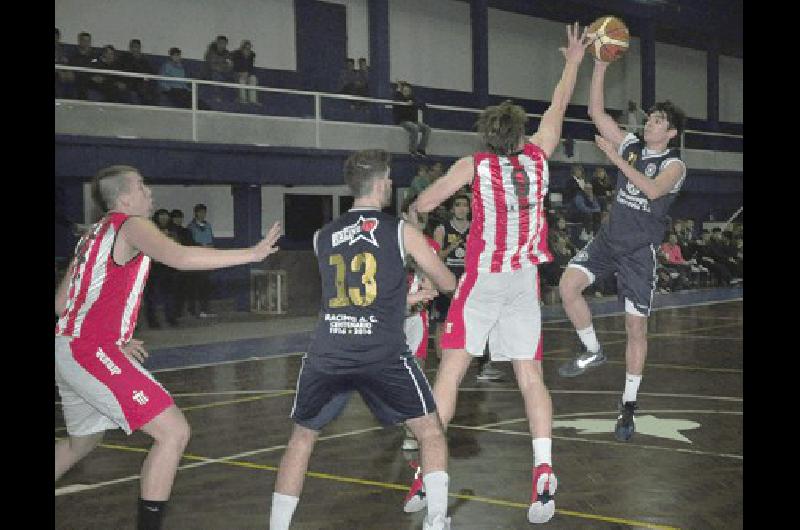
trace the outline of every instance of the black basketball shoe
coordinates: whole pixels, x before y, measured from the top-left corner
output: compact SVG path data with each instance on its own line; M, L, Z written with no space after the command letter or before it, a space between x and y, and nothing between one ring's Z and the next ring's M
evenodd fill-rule
M615 436L618 441L628 441L632 436L635 431L634 413L637 408L636 402L625 402L624 404L620 398L619 407L620 411L615 428Z

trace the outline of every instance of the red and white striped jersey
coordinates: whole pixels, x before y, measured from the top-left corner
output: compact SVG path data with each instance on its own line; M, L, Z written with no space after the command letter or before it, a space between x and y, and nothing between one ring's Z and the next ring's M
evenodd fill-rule
M548 248L546 214L543 203L549 185L549 171L545 153L536 144L526 143L521 153L510 155L498 155L484 152L474 153L474 175L472 185L472 219L467 243L465 269L496 273L517 270L552 261L552 256Z
M135 328L142 297L150 266L150 257L140 253L123 265L116 264L111 253L120 229L129 216L118 212L111 212L93 226L89 232L81 238L76 247L75 255L77 259L70 281L66 306L56 325L55 335L75 337L86 337L115 341L119 346L130 339Z

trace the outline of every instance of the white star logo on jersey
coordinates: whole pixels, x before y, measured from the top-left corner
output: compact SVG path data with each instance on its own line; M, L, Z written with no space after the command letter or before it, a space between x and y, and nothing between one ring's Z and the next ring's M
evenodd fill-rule
M378 226L379 222L378 218L364 218L360 215L358 221L352 225L347 226L332 235L332 246L335 247L345 242L351 245L362 239L372 244L376 247L380 247L374 235L374 232Z

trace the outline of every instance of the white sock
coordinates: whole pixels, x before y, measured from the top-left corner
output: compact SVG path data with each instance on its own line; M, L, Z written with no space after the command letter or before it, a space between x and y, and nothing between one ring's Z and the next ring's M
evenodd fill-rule
M626 372L626 380L625 387L622 399L623 403L628 402L635 402L637 397L637 393L642 377L641 375L633 375Z
M292 517L299 500L299 498L294 496L286 495L275 492L273 492L272 505L270 517L270 530L289 530Z
M552 441L551 438L533 438L532 440L534 457L534 467L544 463L552 466L551 453L551 445Z
M594 330L593 325L588 325L590 326L586 328L581 330L577 330L577 334L582 342L586 347L589 352L595 353L599 351L600 347L599 343L596 337Z
M427 501L427 518L430 523L439 515L446 516L449 480L449 474L445 471L434 471L423 476L423 482L425 489Z

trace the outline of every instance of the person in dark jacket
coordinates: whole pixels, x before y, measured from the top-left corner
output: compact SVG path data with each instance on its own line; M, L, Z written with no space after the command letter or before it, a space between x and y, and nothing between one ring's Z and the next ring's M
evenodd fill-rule
M418 119L418 109L425 109L425 104L419 101L413 94L412 87L407 83L403 81L398 81L396 85L396 90L392 99L401 102L408 102L412 105L395 105L393 108L395 123L404 128L409 133L409 152L415 156L426 155L426 148L431 130L429 126Z

